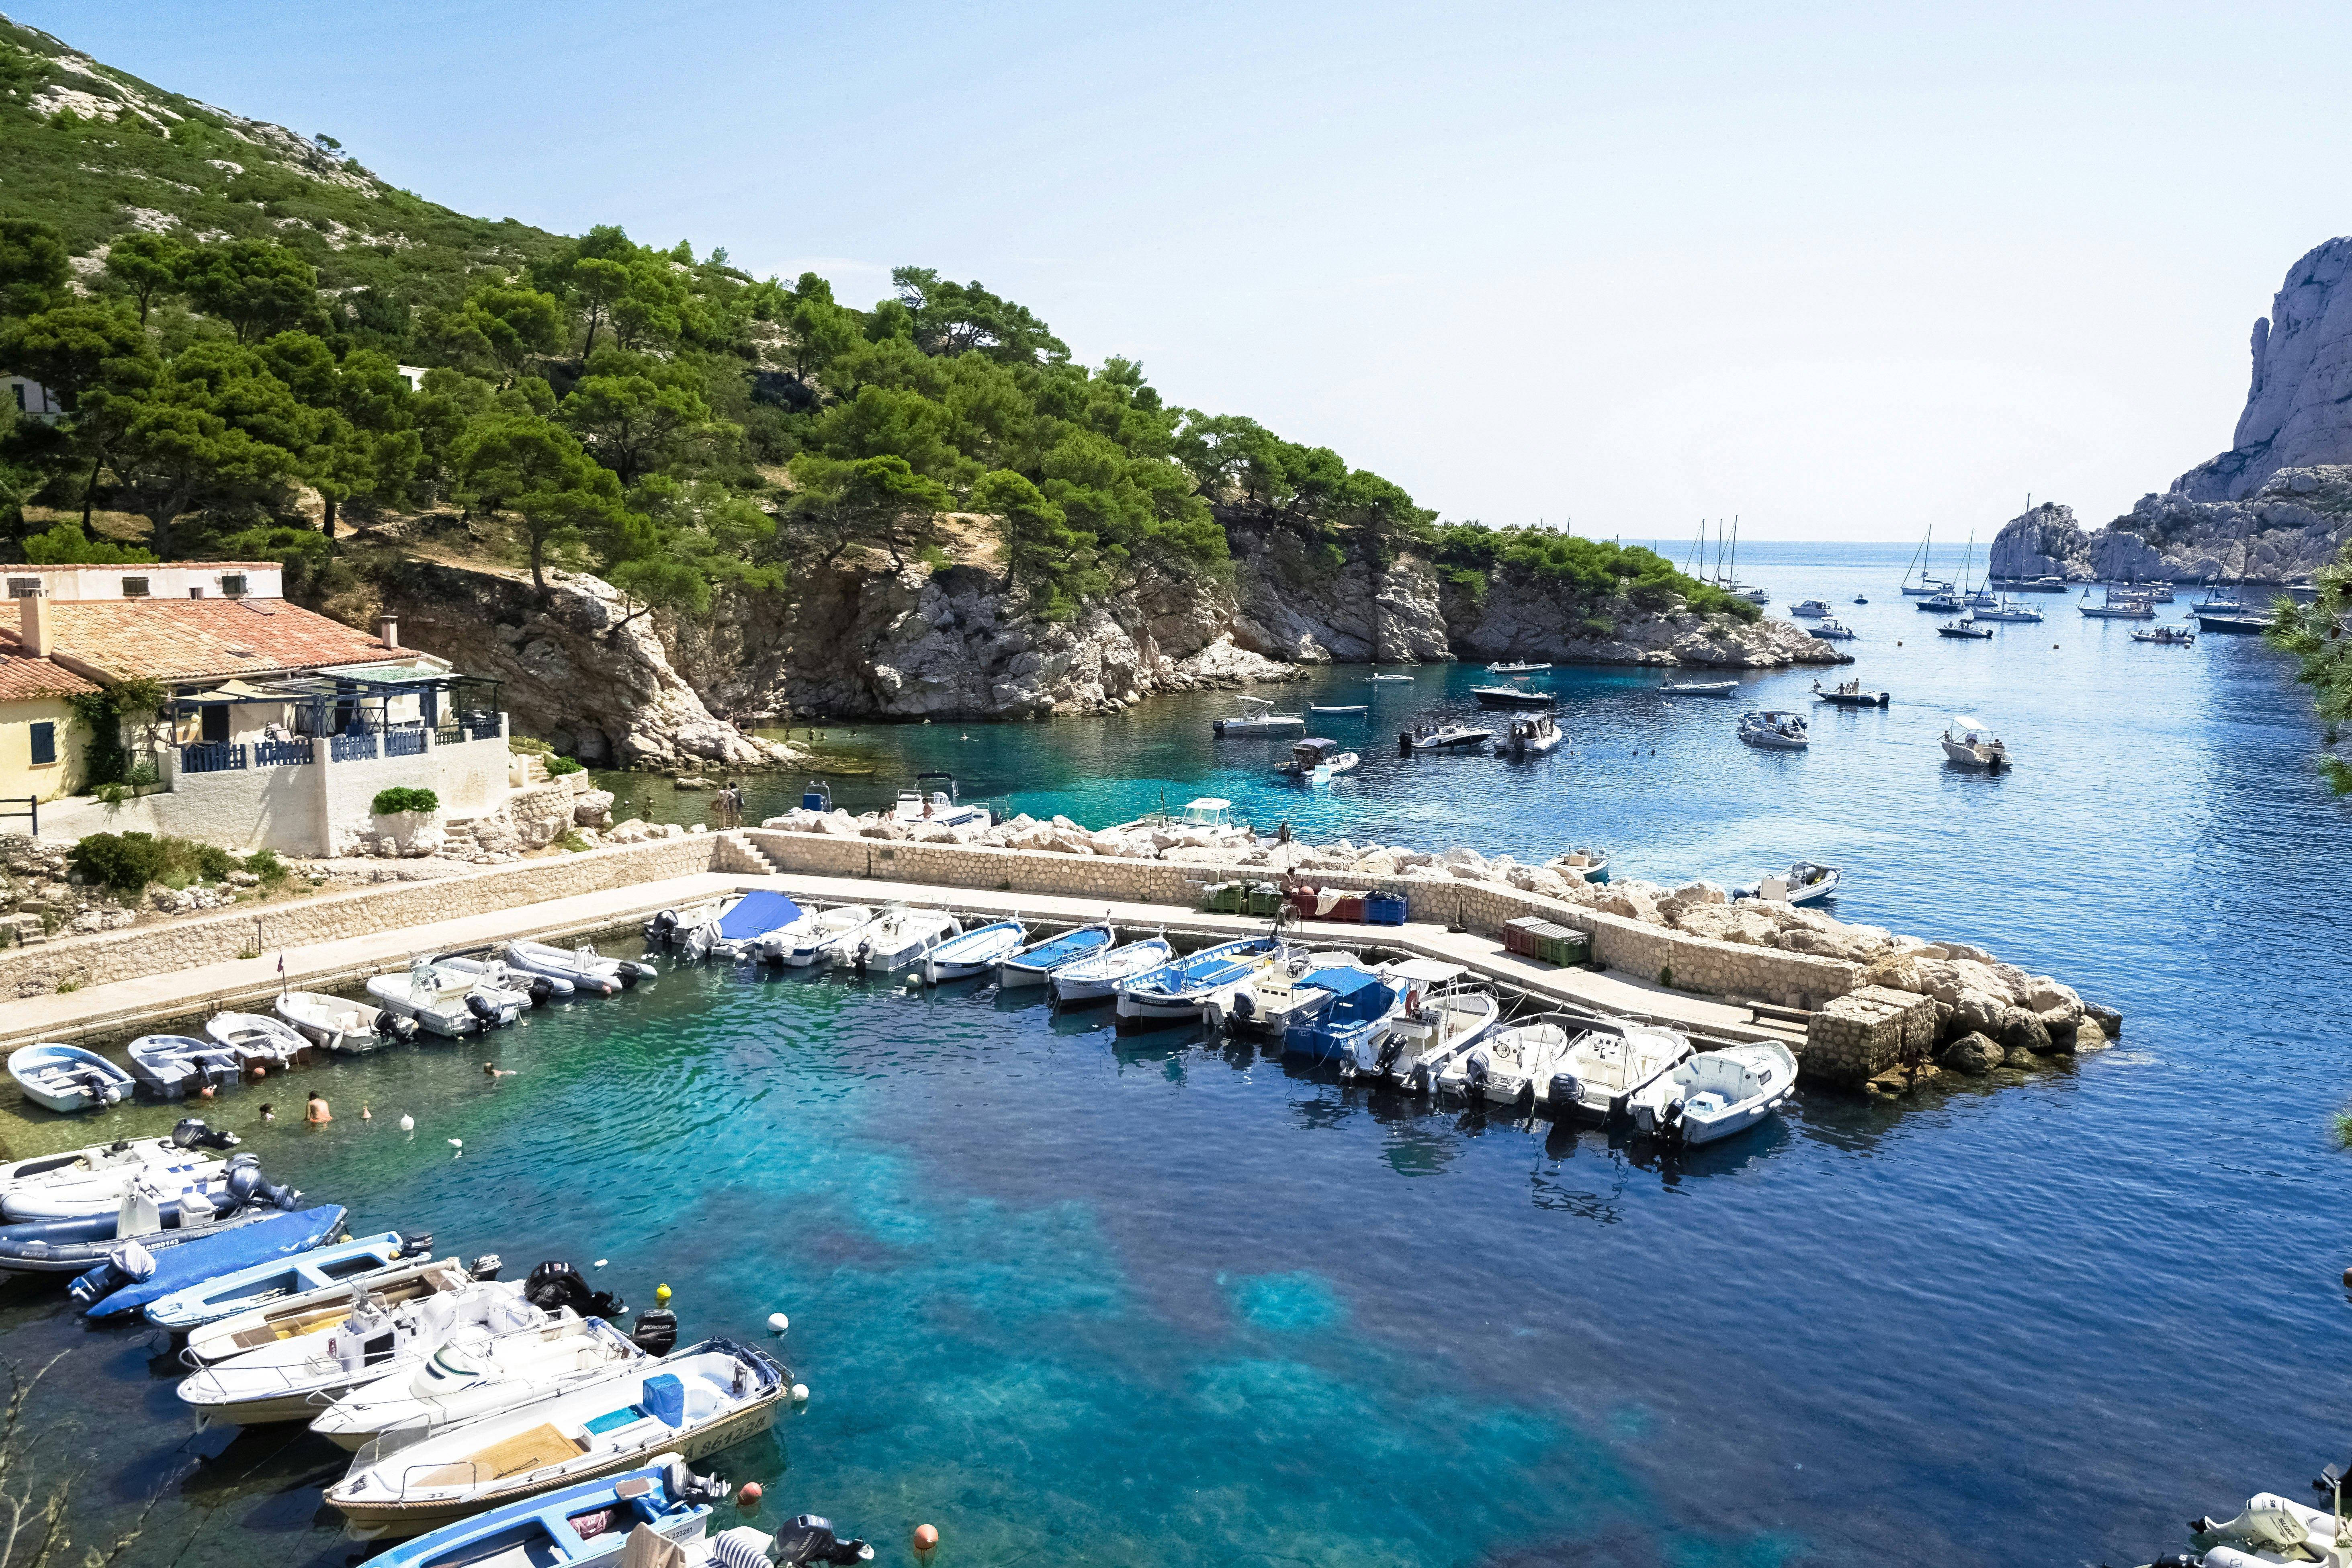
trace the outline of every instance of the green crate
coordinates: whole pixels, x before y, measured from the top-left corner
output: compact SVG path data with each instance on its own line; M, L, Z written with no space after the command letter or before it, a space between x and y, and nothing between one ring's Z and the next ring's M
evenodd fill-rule
M1272 917L1283 908L1285 900L1278 885L1259 882L1247 889L1246 913L1254 916Z
M1580 965L1589 962L1590 943L1588 936L1570 928L1547 923L1532 928L1533 953L1539 961L1561 966Z
M1244 910L1247 890L1245 883L1236 881L1212 885L1203 890L1203 909L1211 912L1241 913Z

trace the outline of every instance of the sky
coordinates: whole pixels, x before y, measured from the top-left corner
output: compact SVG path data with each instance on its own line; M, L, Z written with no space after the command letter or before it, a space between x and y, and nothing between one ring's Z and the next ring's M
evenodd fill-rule
M1171 403L1241 415L1386 476L1448 519L1671 540L1737 515L1745 539L1893 541L1990 533L2032 500L2065 502L2094 526L2227 447L2248 386L2250 331L2294 259L2352 225L2339 63L2352 55L2352 5L1748 4L1141 6L512 3L245 0L236 5L19 0L10 14L160 86L341 142L381 177L457 210L570 232L616 222L641 241L719 247L756 275L821 272L847 303L882 298L892 265L927 265L1029 305L1087 362L1135 357Z

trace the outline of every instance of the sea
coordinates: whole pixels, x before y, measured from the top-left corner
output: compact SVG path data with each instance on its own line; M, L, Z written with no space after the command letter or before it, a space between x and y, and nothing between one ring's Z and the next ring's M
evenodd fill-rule
M1396 732L1420 718L1470 715L1483 668L1423 666L1408 685L1341 666L1258 696L1370 709L1311 727L1360 750L1360 766L1321 788L1277 778L1288 742L1213 736L1236 693L1161 696L1121 715L1024 723L814 724L839 805L882 806L920 772L952 772L961 798L1100 826L1208 795L1303 837L1547 858L1567 847L1607 847L1617 876L1738 884L1801 858L1841 865L1840 918L1979 944L2126 1015L2116 1047L2023 1073L1943 1079L1901 1101L1811 1089L1755 1133L1675 1158L1611 1134L1403 1100L1187 1032L1119 1037L1107 1017L973 982L919 994L879 979L677 969L614 1001L558 1005L495 1037L335 1061L206 1106L278 1178L351 1208L352 1231L430 1230L442 1254L497 1252L510 1277L561 1258L642 1309L667 1284L687 1340L723 1334L765 1344L813 1391L807 1405L709 1465L767 1493L751 1524L814 1510L904 1563L918 1523L941 1531L930 1568L1012 1568L1013 1563L1661 1565L2135 1563L2191 1545L2182 1521L2270 1489L2295 1497L2352 1443L2338 1401L2352 1341L2339 1113L2352 1072L2342 1040L2352 813L2316 776L2317 727L2287 659L2249 637L2150 647L2056 595L2024 597L2048 618L1958 642L1898 592L1910 547L1754 545L1738 566L1774 603L1822 597L1858 633L1851 667L1747 673L1730 700L1663 696L1656 670L1563 668L1543 676L1571 742L1545 760L1397 755ZM64 1488L71 1546L138 1568L347 1564L362 1556L320 1500L345 1456L298 1426L195 1435L172 1391L180 1368L134 1328L85 1328L50 1282L0 1285L0 1353L32 1387L1 1456L10 1489ZM50 1147L164 1130L177 1111L148 1103L72 1122L37 1113L24 1136ZM625 814L705 821L709 797L645 774L611 774ZM1959 716L1998 731L2015 766L1995 777L1950 767L1936 737ZM1808 752L1760 752L1734 739L1742 710L1810 712ZM797 802L806 778L746 779L751 821ZM1814 679L1888 691L1884 710L1815 707ZM297 1090L317 1086L337 1120L303 1126Z

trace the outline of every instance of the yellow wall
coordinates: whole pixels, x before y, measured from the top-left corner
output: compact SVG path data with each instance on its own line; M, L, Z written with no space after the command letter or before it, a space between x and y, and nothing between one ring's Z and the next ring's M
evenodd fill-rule
M0 703L0 797L22 798L32 795L46 802L71 794L79 787L84 774L88 735L63 698L53 697ZM56 723L56 763L37 767L31 764L31 724L47 721ZM0 818L0 831L24 829L11 826L6 818Z

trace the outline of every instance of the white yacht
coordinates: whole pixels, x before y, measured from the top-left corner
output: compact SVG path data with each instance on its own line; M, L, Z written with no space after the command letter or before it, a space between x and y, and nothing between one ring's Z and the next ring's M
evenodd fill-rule
M1790 613L1792 616L1817 619L1832 616L1832 606L1825 601L1816 598L1802 600L1790 606Z
M1274 711L1274 703L1262 699L1243 696L1237 700L1242 712L1238 717L1213 721L1213 731L1220 737L1283 733L1305 730L1305 716L1278 714Z
M1442 723L1426 721L1400 734L1400 752L1454 751L1480 746L1491 738L1494 731L1450 721Z

